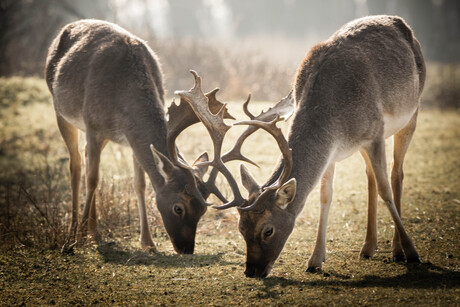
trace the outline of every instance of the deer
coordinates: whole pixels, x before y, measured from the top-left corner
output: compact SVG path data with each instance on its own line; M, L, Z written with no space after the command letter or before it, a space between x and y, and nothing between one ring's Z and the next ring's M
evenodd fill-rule
M250 125L234 146L240 148L248 130L262 129L271 134L278 143L282 156L266 183L260 186L245 166L241 165L240 171L243 185L248 190L248 197L242 199L237 187L233 187L234 200L214 208L220 209L238 207L239 217L238 227L247 245L245 276L263 278L270 273L288 238L293 230L296 219L304 208L307 197L316 185L320 183L320 215L315 247L307 265L307 272L320 272L326 257L326 226L332 198L335 163L342 160L359 151L365 161L368 184L368 215L366 236L360 254L360 258L372 258L377 248L377 211L378 195L383 200L395 225L395 231L392 243L393 261L421 262L419 255L401 220L401 205L404 159L416 127L416 122L426 75L426 70L420 45L412 30L401 17L383 15L366 17L349 22L332 35L329 39L314 46L306 55L297 71L291 95L286 98L285 109L266 116L252 116L245 104L245 112L251 119L238 122L233 125ZM386 167L385 139L393 135L394 148L391 175L389 180ZM276 123L293 113L289 128L287 141ZM205 107L206 100L202 96L198 99L191 93L179 92L180 97ZM216 135L222 128L218 125L207 129ZM206 110L207 117L211 117L210 112ZM208 165L209 161L200 164Z
M69 164L72 195L72 206L69 241L87 236L88 231L96 241L101 240L97 228L97 219L95 193L99 178L100 155L108 141L128 146L133 149L134 188L137 198L140 220L140 242L143 249L156 250L149 228L145 200L146 172L155 191L156 203L168 235L176 252L183 254L193 254L197 223L207 210L206 198L212 193L224 200L223 196L216 188L212 178L205 183L202 178L208 167L195 165L208 159L207 153L203 154L190 167L178 151L175 140L182 131L199 121L192 109L183 100L177 105L173 101L166 117L162 69L157 56L145 42L117 25L108 22L95 20L82 20L65 25L49 48L45 71L45 78L52 96L58 127L70 155ZM79 222L79 197L82 159L79 150L78 130L85 132L86 142L85 150L86 198L81 220ZM216 96L218 88L206 94L207 107L215 112L220 111L225 118L233 118Z

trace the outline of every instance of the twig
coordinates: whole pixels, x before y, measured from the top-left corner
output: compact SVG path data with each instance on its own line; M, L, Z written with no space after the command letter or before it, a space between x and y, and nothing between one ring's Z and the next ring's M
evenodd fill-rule
M131 260L137 257L137 255L134 255L128 259L125 263L124 265L126 266Z
M40 214L45 220L50 227L56 232L57 230L54 226L49 220L47 215L42 211L38 204L38 203L34 197L21 185L20 184L20 188L34 207Z

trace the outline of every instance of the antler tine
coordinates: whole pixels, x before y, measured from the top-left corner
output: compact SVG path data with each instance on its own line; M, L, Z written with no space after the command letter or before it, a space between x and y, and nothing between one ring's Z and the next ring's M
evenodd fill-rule
M223 155L222 160L225 162L236 160L241 160L249 163L254 165L258 167L256 163L244 156L241 152L241 148L245 140L259 128L253 127L248 127L240 136L232 149ZM251 94L249 94L247 100L244 102L243 107L244 113L252 120L257 119L257 117L253 116L248 109L248 105L251 98Z
M221 155L223 140L226 133L231 127L224 123L225 103L218 113L213 115L208 106L208 99L201 90L201 79L195 71L191 70L190 72L192 73L195 79L195 85L190 91L176 91L175 93L189 103L196 115L204 125L210 135L214 145L214 159L211 161L198 164L196 165L209 165L214 167L220 171L228 181L234 195L234 200L224 205L226 206L239 206L244 202L244 198L242 197L237 184L233 177L222 161Z
M267 122L273 120L277 114L278 115L279 115L281 119L286 120L294 113L295 109L295 103L293 99L292 100L292 95L293 91L291 89L291 91L287 96L283 98L274 106L266 111L261 113L261 114L254 118L254 120L259 120Z
M224 123L223 118L224 108L222 107L217 114L212 114L208 106L208 99L201 90L201 79L194 70L189 71L195 76L195 85L190 91L176 91L175 93L187 102L193 110L196 115L206 128L216 146L217 154L214 156L220 158L221 147L224 136L231 127ZM205 163L209 165L213 163Z
M295 107L294 102L291 97L292 97L292 90L288 95L279 101L275 106L260 114L256 117L252 115L248 109L248 106L250 101L251 95L249 94L248 98L243 105L243 109L246 115L252 120L264 121L265 122L272 121L278 114L282 119L286 120L293 114ZM247 128L240 136L232 149L223 155L222 160L226 162L233 160L241 160L252 164L256 166L259 166L254 162L242 155L241 148L245 140L256 131L260 128L259 127L253 126Z
M238 209L242 211L250 211L257 207L258 207L259 203L263 203L270 190L271 189L265 189L256 199L251 205L244 207L239 207Z
M237 140L236 144L234 146L231 150L224 154L222 158L223 162L227 162L237 160L241 160L245 162L247 162L254 165L258 167L258 164L246 157L241 153L241 148L245 140L251 135L259 128L255 127L248 127L239 137Z
M250 101L251 97L251 94L249 94L247 99L244 103L243 106L243 110L246 115L252 120L255 119L255 116L251 114L248 108L248 105Z
M232 202L229 203L227 203L223 205L218 206L216 205L215 205L210 206L215 209L222 210L227 209L233 207L239 207L237 208L241 207L242 202L241 204L236 204Z
M266 189L277 189L287 180L290 173L292 169L292 151L289 146L280 128L276 127L276 123L282 119L278 113L273 121L267 122L262 121L258 120L242 121L236 123L233 125L251 125L265 130L273 136L277 142L280 149L282 153L284 160L284 167L282 172L279 178L272 185L265 188Z

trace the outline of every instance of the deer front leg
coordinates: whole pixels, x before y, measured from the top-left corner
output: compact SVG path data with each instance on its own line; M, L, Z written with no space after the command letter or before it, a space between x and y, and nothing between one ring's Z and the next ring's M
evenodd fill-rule
M370 159L376 177L379 195L384 201L388 209L395 224L395 228L399 234L400 241L405 255L408 262L420 262L420 258L411 239L406 232L404 228L392 197L392 191L389 183L386 169L385 146L385 142L383 138L373 143L366 151Z
M57 116L57 121L60 132L65 142L69 152L70 158L70 162L69 164L71 181L72 199L72 204L71 223L69 229L69 241L74 241L76 238L78 224L79 206L79 197L81 174L81 156L79 152L78 145L78 130L60 116Z
M140 221L140 235L141 247L144 249L155 250L155 246L153 242L149 228L147 217L146 207L145 202L145 190L146 186L145 179L145 173L141 166L137 161L133 154L134 178L134 188L137 198L139 211Z
M326 171L321 180L320 197L320 206L321 204L319 224L316 243L313 253L308 262L307 272L315 272L321 270L322 264L325 260L326 252L326 236L327 222L330 205L332 200L333 188L333 183L335 164L333 163L328 166Z
M377 207L378 199L377 186L373 169L369 158L365 151L360 151L366 163L366 172L368 179L368 213L367 230L366 234L365 241L360 253L360 257L366 259L371 258L374 254L377 247Z
M83 212L80 229L80 233L83 238L86 237L88 229L94 240L98 241L100 237L97 231L97 219L95 199L95 192L98 184L100 159L101 152L106 142L95 137L87 130L87 145L85 149L86 169L86 185L87 193L85 206Z

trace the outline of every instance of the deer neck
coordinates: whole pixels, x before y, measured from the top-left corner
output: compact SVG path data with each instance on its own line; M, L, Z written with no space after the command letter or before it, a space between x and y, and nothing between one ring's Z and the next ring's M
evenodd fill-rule
M134 120L129 120L130 124L127 129L126 135L129 143L133 150L135 158L145 171L149 177L154 189L156 190L164 184L164 179L158 171L150 148L150 144L153 144L156 149L167 157L169 157L166 143L167 131L165 120L160 120L160 118L164 118L164 114L162 110L159 114L151 117L156 119L155 121L150 118L141 119L138 117Z
M302 211L308 196L321 179L331 160L335 149L329 130L324 122L319 123L315 120L308 121L307 123L300 124L299 113L291 124L288 142L292 151L293 167L289 178L295 178L297 183L296 192L296 196L293 202L289 205L287 209L296 216ZM279 176L283 167L283 162L281 162L271 177L270 181L274 182Z

